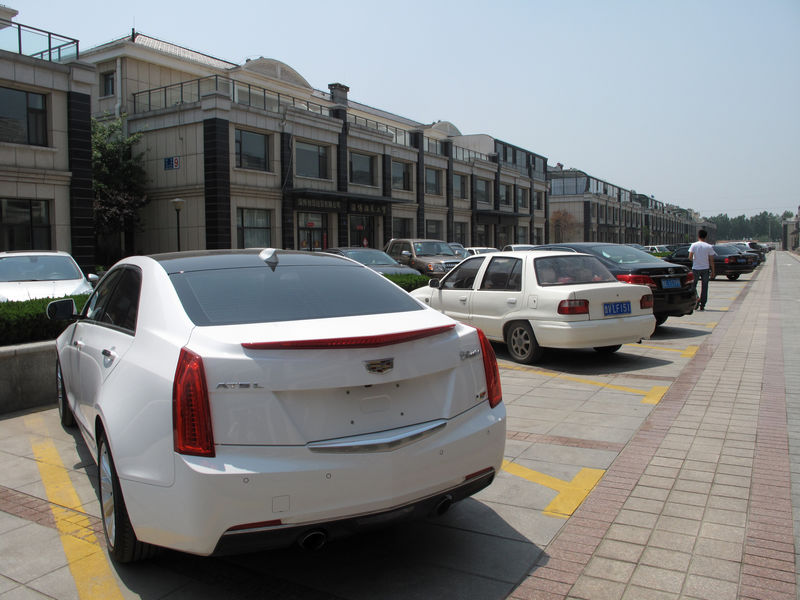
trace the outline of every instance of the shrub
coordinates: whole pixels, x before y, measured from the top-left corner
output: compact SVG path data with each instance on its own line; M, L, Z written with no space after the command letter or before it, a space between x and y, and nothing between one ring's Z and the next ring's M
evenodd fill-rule
M420 287L423 287L428 285L429 278L423 275L399 275L387 274L385 277L400 287L409 292Z
M54 298L44 298L24 301L16 301L0 303L0 345L11 345L55 339L68 326L68 321L54 321L47 318L46 307ZM79 310L88 299L88 294L72 296Z

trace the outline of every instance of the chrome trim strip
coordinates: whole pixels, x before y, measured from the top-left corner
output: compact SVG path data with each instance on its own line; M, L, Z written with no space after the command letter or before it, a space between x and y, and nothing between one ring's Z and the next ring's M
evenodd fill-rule
M376 433L307 443L306 447L313 452L330 453L346 453L387 452L403 447L433 434L446 426L447 421L443 419Z

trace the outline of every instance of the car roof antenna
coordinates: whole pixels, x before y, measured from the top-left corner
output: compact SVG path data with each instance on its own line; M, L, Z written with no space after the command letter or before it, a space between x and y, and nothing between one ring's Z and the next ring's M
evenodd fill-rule
M266 248L259 253L259 258L265 262L270 269L274 272L278 264L278 258L275 248Z

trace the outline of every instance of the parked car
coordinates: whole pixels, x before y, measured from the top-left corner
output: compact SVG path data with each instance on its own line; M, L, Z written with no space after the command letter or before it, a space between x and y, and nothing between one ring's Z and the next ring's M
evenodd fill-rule
M419 275L418 271L409 267L400 264L387 254L381 250L361 247L338 247L336 248L329 248L324 251L333 254L341 255L356 261L382 274L415 275Z
M665 245L652 245L643 247L645 251L652 254L655 253L665 253L669 252L669 248Z
M696 299L694 289L694 277L689 268L671 261L667 262L659 258L625 245L599 242L577 242L573 243L552 244L538 247L544 249L565 250L588 253L598 258L618 280L628 283L647 285L654 295L654 304L653 311L657 325L662 325L670 315L677 317L692 313L696 305Z
M522 251L531 250L536 248L536 246L531 244L513 244L509 245L505 245L501 251Z
M645 247L640 244L634 243L629 243L625 245L635 248L639 250L646 251Z
M653 296L649 287L619 283L597 258L583 254L560 252L516 251L474 256L466 259L441 280L431 280L428 286L412 291L412 296L462 322L481 329L490 340L506 343L511 358L518 362L528 364L538 361L546 348L579 348L594 347L598 352L613 353L624 343L637 342L650 336L656 326L652 312Z
M428 239L406 238L408 239L393 239L388 242L385 248L385 252L401 264L407 265L423 274L433 278L440 278L447 272L459 263L461 259L446 242L440 240Z
M449 242L448 245L460 259L466 258L469 254L468 252L462 244L453 242Z
M469 255L484 254L489 253L494 253L500 251L496 248L490 247L467 247L466 249Z
M758 266L764 262L766 257L766 252L762 249L760 247L755 249L751 247L749 243L745 242L732 242L732 245L736 246L741 252L746 253L750 253L755 255L757 259L756 264Z
M129 257L116 264L101 281L79 315L71 298L49 304L49 317L75 320L56 341L58 407L64 426L76 422L98 465L99 492L108 551L119 563L147 557L157 545L200 555L296 544L312 548L357 529L446 511L449 505L488 486L501 466L505 440L505 415L496 360L486 336L427 307L372 270L342 257L329 254L257 249L208 251Z
M40 298L58 298L68 295L86 294L91 293L93 284L100 279L94 273L85 276L71 255L62 251L9 251L0 253L0 302L11 301L22 301Z
M756 266L756 259L754 255L750 254L742 253L737 247L730 244L716 244L714 247L715 254L714 259L715 273L713 279L717 276L725 276L731 280L735 280L739 278L741 274L752 272ZM689 247L681 247L664 259L672 263L684 265L691 269L692 261L689 257Z

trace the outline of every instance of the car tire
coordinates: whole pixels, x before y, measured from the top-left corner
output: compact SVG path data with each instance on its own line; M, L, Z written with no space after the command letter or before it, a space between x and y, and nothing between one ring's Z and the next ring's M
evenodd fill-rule
M618 351L621 347L621 345L612 345L608 346L594 347L595 351L601 354L612 354Z
M660 326L667 320L668 316L669 315L661 314L655 314L656 327Z
M517 321L508 325L506 331L506 343L509 353L514 361L524 364L531 364L540 360L543 354L543 349L538 343L529 322Z
M74 416L68 402L66 391L63 379L63 374L59 360L57 358L56 371L57 398L60 422L63 427L67 428L71 428L75 426L75 421Z
M101 433L98 437L98 458L97 463L101 510L101 515L107 548L109 553L116 562L125 564L145 559L155 554L156 547L139 541L136 536L129 519L110 449L105 435Z
M729 274L725 276L730 280L736 280L739 278L740 274L736 273L732 274Z

